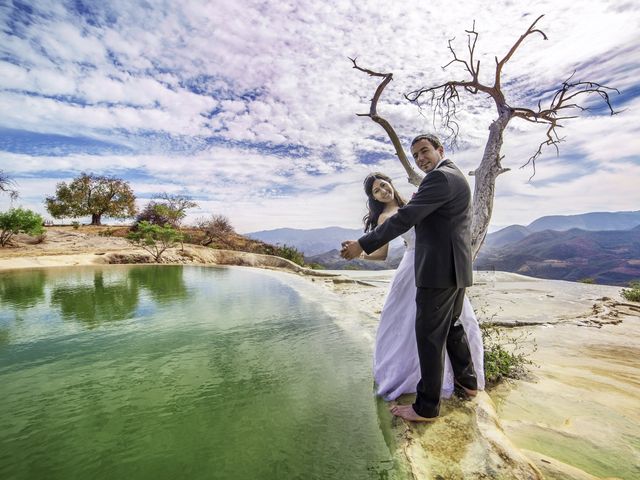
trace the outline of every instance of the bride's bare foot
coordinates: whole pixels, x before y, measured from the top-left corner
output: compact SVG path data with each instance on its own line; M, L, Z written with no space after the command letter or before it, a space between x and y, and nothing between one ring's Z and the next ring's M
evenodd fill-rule
M409 421L420 422L434 422L438 417L429 418L418 415L413 408L412 405L394 405L390 410L393 415L398 416L404 419Z

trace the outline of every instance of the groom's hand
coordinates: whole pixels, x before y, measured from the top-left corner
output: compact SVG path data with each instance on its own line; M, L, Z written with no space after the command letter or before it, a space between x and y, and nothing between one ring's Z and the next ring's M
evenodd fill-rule
M342 242L341 257L350 260L360 256L363 253L363 249L357 241L350 240Z

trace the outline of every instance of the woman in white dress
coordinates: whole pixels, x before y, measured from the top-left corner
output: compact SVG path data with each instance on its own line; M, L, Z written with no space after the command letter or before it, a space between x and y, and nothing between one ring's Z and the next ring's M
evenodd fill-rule
M391 282L381 314L377 335L374 356L374 376L378 395L388 401L393 400L403 394L416 392L416 386L421 377L420 373L415 331L416 306L415 302L416 292L414 266L415 244L414 228L402 235L406 245L404 254ZM390 178L382 173L376 172L367 176L364 181L364 188L368 198L368 213L364 218L365 232L372 230L391 216L406 203L394 186ZM480 329L473 308L465 295L462 313L459 320L462 324L466 334L476 374L478 389L483 389L485 384L483 360L484 354ZM454 380L450 359L446 356L441 396L447 398L454 392ZM371 260L385 260L388 253L388 244L371 254L362 257Z

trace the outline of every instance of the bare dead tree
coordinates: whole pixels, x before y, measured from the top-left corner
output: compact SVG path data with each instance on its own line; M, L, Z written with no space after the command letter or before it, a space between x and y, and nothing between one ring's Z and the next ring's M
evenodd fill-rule
M196 227L203 232L204 236L203 240L202 240L200 245L207 246L213 243L214 241L222 239L236 232L235 231L229 220L226 216L213 214L208 218L200 218L196 220Z
M463 80L452 80L436 86L420 88L405 95L406 99L422 108L423 102L433 108L434 119L439 115L443 127L449 131L451 141L455 144L459 131L459 125L456 120L456 111L461 91L474 95L480 93L487 94L494 102L498 117L492 122L481 162L469 175L475 176L475 187L473 201L472 250L475 259L485 239L493 209L496 178L511 169L502 167L501 163L504 157L501 153L504 130L512 118L520 118L529 122L547 126L546 137L522 167L531 165L535 176L535 163L545 146L554 146L558 152L558 144L563 140L558 133L562 121L576 117L579 113L589 109L577 103L580 99L593 94L597 95L607 106L611 115L616 114L611 104L610 94L619 90L589 81L573 81L574 73L556 90L547 106L542 107L542 101L538 102L537 109L509 105L502 88L502 75L504 67L527 37L538 34L547 40L545 33L535 27L544 15L540 15L517 40L502 59L495 58L494 83L486 86L479 79L480 61L475 58L477 41L479 36L475 29L475 21L471 30L467 30L467 54L465 58L458 57L450 39L447 46L454 58L442 68L455 64L461 64L470 77ZM367 116L383 127L389 136L403 165L409 176L409 182L418 185L420 177L409 164L396 134L390 124L377 114L377 103L385 87L392 79L393 73L380 73L358 66L355 59L351 59L353 67L372 76L384 78L371 101L370 113L358 116Z

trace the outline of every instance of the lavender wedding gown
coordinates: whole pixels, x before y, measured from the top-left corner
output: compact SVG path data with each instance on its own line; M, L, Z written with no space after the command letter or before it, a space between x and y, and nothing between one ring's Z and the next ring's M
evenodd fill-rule
M401 236L407 245L402 259L392 279L381 315L377 335L374 357L374 375L378 394L388 401L393 400L405 393L415 393L420 374L415 332L416 303L415 302L416 292L414 266L415 246L415 233L413 228ZM478 389L484 389L483 343L479 326L471 304L465 294L462 313L459 320L462 324L467 337L477 378ZM453 394L454 382L451 364L448 356L446 356L441 396L446 398Z

